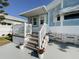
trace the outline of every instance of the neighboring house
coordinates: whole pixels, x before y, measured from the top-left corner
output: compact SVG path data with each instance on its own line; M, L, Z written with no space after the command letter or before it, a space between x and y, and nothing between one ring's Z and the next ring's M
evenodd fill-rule
M12 27L17 24L21 24L25 22L25 20L20 18L15 17L10 15L4 15L5 19L3 19L0 23L0 36L4 36L8 34L12 34Z

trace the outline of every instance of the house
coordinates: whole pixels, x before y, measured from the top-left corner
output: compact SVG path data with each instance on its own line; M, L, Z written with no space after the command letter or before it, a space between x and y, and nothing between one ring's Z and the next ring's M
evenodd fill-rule
M53 1L49 4L46 6L45 5L32 9L28 11L26 11L20 14L20 15L25 17L28 18L28 22L29 23L24 25L25 27L24 30L24 35L23 39L24 37L24 42L21 42L20 40L21 45L23 43L22 49L25 45L28 49L29 48L33 50L37 50L40 56L41 55L42 55L44 51L45 48L46 50L46 46L49 40L53 40L60 41L66 43L66 42L70 43L79 44L79 1L77 0L55 0ZM29 27L32 31L31 32L33 33L30 33L31 35L30 39L29 36L28 36L26 31L28 30ZM30 27L27 26L26 28L26 25L27 25L30 24L31 24L32 27L28 26ZM39 56L41 58L39 59L43 58ZM51 39L48 39L49 38ZM28 39L30 40L27 40Z
M61 35L66 36L64 35L68 35L72 37L72 36L79 35L78 31L79 33L78 29L79 31L79 25L78 27L79 23L79 19L78 21L79 15L78 17L79 12L78 14L79 8L79 3L78 5L79 1L77 0L73 1L75 0L69 0L71 1L67 0L55 0L53 1L49 4L46 6L45 5L32 9L28 11L26 11L20 14L20 15L28 18L28 23L31 23L32 25L32 31L34 32L38 32L41 28L43 24L43 23L47 23L48 27L50 28L48 29L51 34L52 32L52 36L54 32L55 35L55 33L59 35L56 35L61 37ZM68 38L68 40L64 40L65 39L61 40L58 41L69 42L73 43L74 41L74 39L72 39ZM70 39L70 42L69 40Z
M26 21L23 19L19 18L9 15L4 15L5 20L4 18L0 23L0 36L4 36L8 34L12 34L12 29L13 25L20 24L24 23Z

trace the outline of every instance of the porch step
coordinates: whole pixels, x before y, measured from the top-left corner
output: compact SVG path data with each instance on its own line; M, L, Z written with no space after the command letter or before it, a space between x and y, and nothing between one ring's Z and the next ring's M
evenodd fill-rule
M34 34L30 35L33 37L37 37L38 39L38 35Z
M38 42L30 40L31 41L28 41L29 44L38 45Z
M27 48L31 50L37 50L38 42L38 33L37 32L33 32L30 37L28 43L27 41L26 48Z
M38 32L32 32L32 34L38 34Z
M33 41L34 41L38 42L38 38L36 37L30 37L29 39Z
M38 32L33 32L31 36L34 37L38 37Z
M37 50L36 46L31 44L27 44L25 47L31 50Z

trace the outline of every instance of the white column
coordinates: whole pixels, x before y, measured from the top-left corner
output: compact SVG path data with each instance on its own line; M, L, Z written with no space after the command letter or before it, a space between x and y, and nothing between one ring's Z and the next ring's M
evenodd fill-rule
M50 25L50 12L48 10L48 25Z
M38 22L39 22L38 26L40 26L40 16L38 16Z
M60 15L61 27L61 33L63 34L63 26L64 16L63 14ZM64 42L63 37L63 35L62 36L62 42Z
M47 14L45 14L44 17L44 23L46 23L47 19Z
M26 23L24 23L24 41L23 45L20 46L20 49L24 49L26 38L27 40L26 35L26 26L27 28Z
M61 10L63 7L63 0L61 0Z
M26 29L27 25L26 27L26 21L24 24L24 37L26 37Z
M61 26L63 26L64 16L62 13L60 16Z

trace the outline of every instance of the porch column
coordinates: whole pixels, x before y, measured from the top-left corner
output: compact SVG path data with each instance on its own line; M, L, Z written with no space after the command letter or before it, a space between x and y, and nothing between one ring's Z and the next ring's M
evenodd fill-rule
M62 42L64 42L63 35L63 27L64 15L62 13L60 16L61 28L62 37L60 38L62 38Z
M40 16L38 16L38 26L40 26Z
M26 34L26 21L24 24L24 40L23 45L20 46L20 49L24 49L26 38L27 40L26 36L27 32Z
M61 0L61 10L63 7L63 0Z
M26 21L24 24L24 38L26 38Z
M48 10L48 26L50 26L50 12Z
M63 26L64 16L65 15L61 14L60 17L61 26Z
M64 16L65 15L61 14L60 15L61 26L63 26ZM63 7L63 0L61 0L61 10Z
M45 14L44 17L44 23L48 23L46 22L47 20L47 14Z

